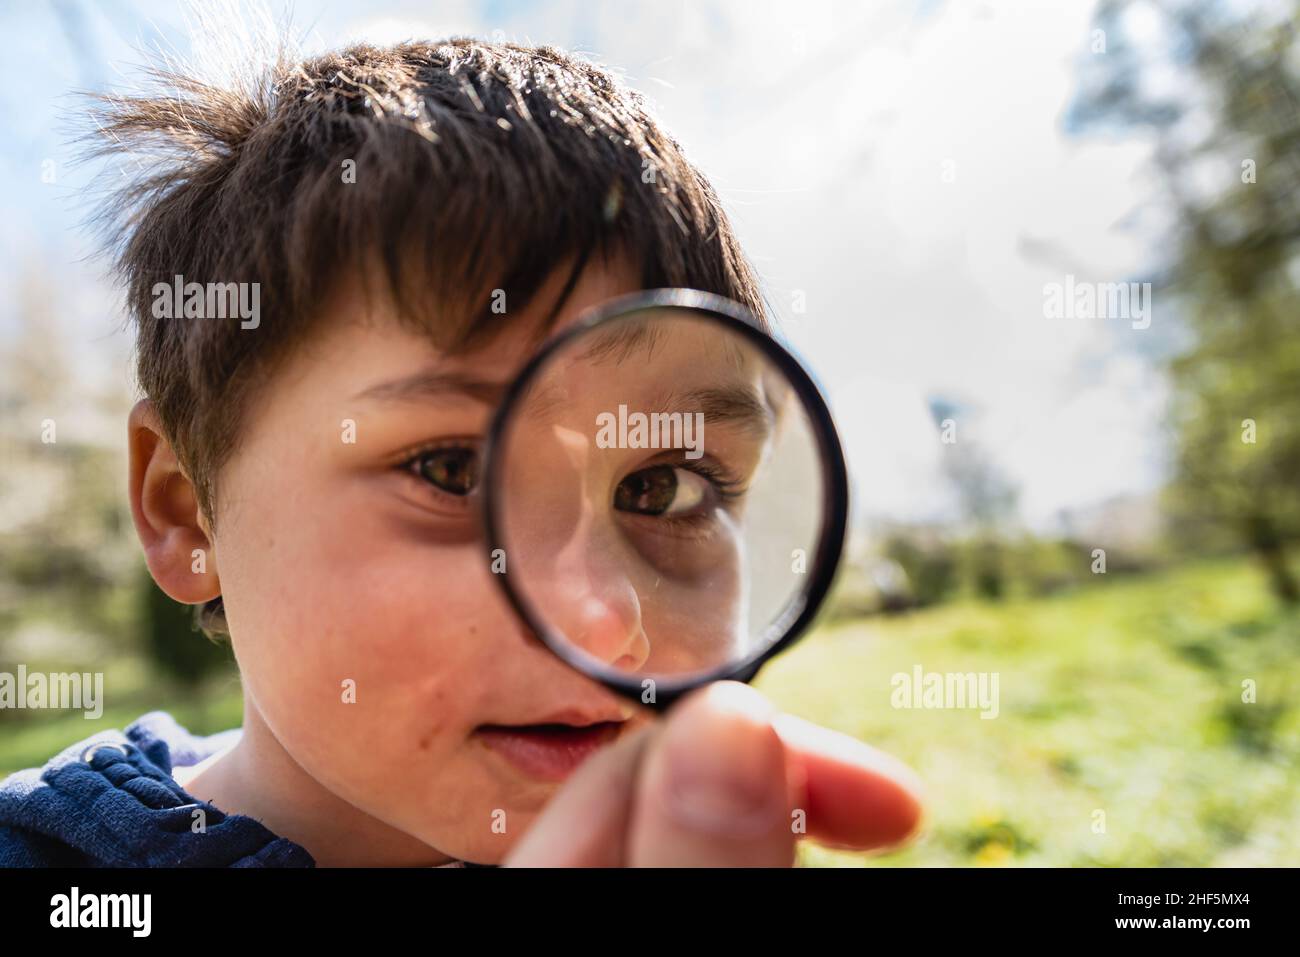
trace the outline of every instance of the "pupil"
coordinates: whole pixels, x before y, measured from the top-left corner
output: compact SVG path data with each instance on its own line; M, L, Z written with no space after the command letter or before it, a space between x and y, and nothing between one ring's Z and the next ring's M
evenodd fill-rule
M672 505L677 492L677 481L674 468L670 466L656 466L630 475L616 488L615 507L624 511L632 511L655 515L662 514Z
M453 494L466 495L473 489L477 478L476 470L477 462L473 451L468 449L453 449L426 457L421 463L421 472L428 481Z

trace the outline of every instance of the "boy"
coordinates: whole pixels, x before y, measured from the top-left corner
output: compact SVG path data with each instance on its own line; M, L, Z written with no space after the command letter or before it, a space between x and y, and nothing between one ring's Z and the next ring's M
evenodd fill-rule
M845 847L870 848L898 842L916 829L920 806L907 770L851 739L778 714L748 686L722 682L693 695L660 722L565 666L522 628L498 593L475 530L477 451L500 389L546 336L604 299L640 289L683 285L723 295L765 315L757 284L711 188L631 92L605 71L554 49L457 39L380 49L364 45L249 77L233 91L168 74L158 93L106 100L98 119L111 154L144 166L106 212L137 332L140 399L128 420L131 510L152 577L172 599L202 607L205 627L230 638L246 695L243 730L196 739L161 712L73 746L44 767L12 776L0 790L0 863L13 865L426 866L458 863L788 865L793 860L795 809L805 811L808 836ZM499 736L577 755L571 775L531 775L492 746Z

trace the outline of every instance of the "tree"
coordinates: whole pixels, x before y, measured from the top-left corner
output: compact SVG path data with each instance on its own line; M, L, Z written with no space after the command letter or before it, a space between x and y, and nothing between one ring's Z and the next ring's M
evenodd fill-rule
M1084 74L1084 88L1072 120L1079 125L1142 128L1156 134L1155 154L1173 224L1160 286L1178 302L1190 344L1169 359L1174 472L1169 500L1181 519L1227 530L1261 559L1276 595L1287 603L1300 602L1300 589L1286 551L1300 535L1300 180L1300 68L1293 9L1277 4L1234 5L1175 0L1160 3L1106 0L1099 6L1096 26L1106 35L1106 50ZM1138 12L1154 12L1160 21L1161 47L1133 42L1128 26Z
M930 401L931 416L940 430L951 429L951 440L944 443L942 471L954 491L964 533L969 536L966 564L976 593L994 601L1005 595L1005 580L1003 531L1015 512L1018 493L1016 486L1003 472L985 447L967 431L959 435L956 431L958 419L970 420L959 404L933 396Z

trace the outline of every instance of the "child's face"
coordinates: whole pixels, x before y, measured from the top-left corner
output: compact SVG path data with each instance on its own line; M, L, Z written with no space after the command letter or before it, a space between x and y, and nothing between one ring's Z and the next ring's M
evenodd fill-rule
M560 287L557 275L537 299L510 317L511 328L482 353L447 358L352 286L335 295L315 337L276 370L274 381L248 411L238 452L222 468L213 555L247 699L280 745L317 783L358 809L448 854L483 861L500 860L567 773L516 749L507 758L483 726L623 721L616 734L625 735L649 716L566 666L526 632L500 595L477 526L477 501L439 491L469 480L454 449L482 438L496 403L486 391L465 392L426 381L424 389L384 385L426 372L506 384L534 347L532 337ZM641 287L629 263L592 261L563 307L557 329L597 302ZM403 464L434 443L443 451L416 464L425 477Z

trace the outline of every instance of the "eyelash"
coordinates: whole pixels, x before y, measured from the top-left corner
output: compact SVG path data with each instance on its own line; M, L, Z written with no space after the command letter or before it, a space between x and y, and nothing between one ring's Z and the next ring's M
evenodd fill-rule
M708 480L723 501L733 501L742 497L747 490L743 482L717 463L701 461L694 462L688 461L664 463L695 473Z
M468 439L446 439L423 444L403 453L395 468L415 479L441 499L454 506L467 507L469 499L480 489L477 484L465 495L456 495L439 488L421 475L417 467L424 457L434 452L452 449L469 449L478 453L478 443ZM651 467L655 464L662 464L686 470L705 478L721 501L724 508L742 498L748 492L744 482L716 462L679 460L659 463L650 463L642 467ZM710 521L708 515L689 515L685 516L658 516L657 523L674 529L697 529Z

